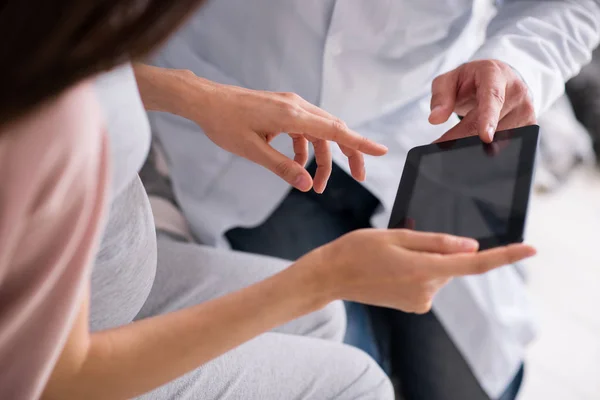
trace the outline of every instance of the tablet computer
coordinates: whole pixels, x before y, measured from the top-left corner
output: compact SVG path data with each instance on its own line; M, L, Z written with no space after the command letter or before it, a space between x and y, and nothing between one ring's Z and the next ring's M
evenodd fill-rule
M416 147L409 151L389 223L389 228L406 228L420 231L445 233L478 239L481 250L523 241L523 236L533 177L535 157L538 141L539 127L535 125L505 131L497 132L492 143L486 145L477 136Z

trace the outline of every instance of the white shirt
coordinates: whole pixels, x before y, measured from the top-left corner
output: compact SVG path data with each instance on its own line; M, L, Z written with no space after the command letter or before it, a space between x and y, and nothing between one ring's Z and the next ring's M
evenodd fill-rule
M527 1L505 0L490 24L492 0L221 0L207 3L168 44L154 62L160 66L190 69L199 75L219 82L266 90L295 92L346 121L352 129L389 147L388 156L366 159L367 180L364 185L381 200L382 206L371 222L378 228L387 225L407 151L412 147L431 142L457 122L454 117L443 126L431 126L428 121L431 82L436 76L470 60L490 58L503 60L518 71L529 86L538 113L548 108L562 93L564 82L589 60L600 36L600 2L591 0ZM168 157L178 200L196 236L204 243L227 246L222 234L233 226L256 226L266 219L288 192L287 184L265 169L217 148L193 123L169 114L152 114L151 121ZM513 268L504 268L481 276L456 279L440 292L434 301L434 311L470 365L483 387L493 399L500 394L515 374L524 357L524 349L534 336L530 310L522 280ZM285 154L293 155L291 141L281 135L273 145ZM348 172L346 157L332 145L334 161Z

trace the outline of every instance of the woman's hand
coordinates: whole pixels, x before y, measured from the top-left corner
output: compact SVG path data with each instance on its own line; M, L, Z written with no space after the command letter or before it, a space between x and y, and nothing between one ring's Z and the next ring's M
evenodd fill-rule
M455 276L481 274L535 255L535 249L529 246L520 244L478 252L478 241L442 234L424 233L407 230L375 230L370 229L352 232L333 242L310 253L298 261L295 267L312 268L323 286L320 290L327 294L327 299L342 299L402 310L406 312L423 313L430 311L435 294Z
M320 194L325 188L332 169L332 159L329 142L336 142L347 157L353 177L360 181L365 179L363 154L378 156L384 155L387 151L386 147L369 140L350 130L344 122L306 101L296 94L259 91L215 83L198 77L189 71L171 70L136 64L135 71L143 101L148 109L174 113L196 122L210 139L221 148L261 165L272 171L294 187L303 191L313 189ZM292 139L295 156L293 160L274 149L269 142L282 133L286 133ZM310 141L314 149L317 169L314 181L304 167L309 158L308 145Z
M81 399L132 398L164 384L223 354L258 335L324 306L335 299L345 299L412 312L422 313L429 310L435 293L454 276L484 273L492 269L534 255L535 251L526 245L517 245L476 253L477 242L439 234L428 234L405 230L364 230L351 233L310 253L285 270L262 281L221 297L184 309L133 322L113 329L93 333L89 332L89 292L86 298L45 391L46 399Z

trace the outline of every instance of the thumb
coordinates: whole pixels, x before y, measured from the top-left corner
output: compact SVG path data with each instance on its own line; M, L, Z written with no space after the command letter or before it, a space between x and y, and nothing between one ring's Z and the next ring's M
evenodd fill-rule
M245 150L244 157L270 170L292 186L300 191L307 192L313 187L313 182L312 178L306 169L301 165L275 149L258 137L249 144L251 148Z
M438 143L477 135L476 126L477 117L477 113L473 109L457 124L445 133L438 139L433 143Z
M458 76L457 69L434 78L432 85L432 95L430 107L431 111L429 118L429 122L435 125L443 123L447 121L454 110L456 101L458 82Z

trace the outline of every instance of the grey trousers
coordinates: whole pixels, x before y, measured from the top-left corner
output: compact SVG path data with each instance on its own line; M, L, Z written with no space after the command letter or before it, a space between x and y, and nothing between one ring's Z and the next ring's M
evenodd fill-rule
M376 363L362 351L341 343L345 331L346 321L342 302L334 302L323 309L288 323L268 333L263 334L189 373L159 388L140 397L140 399L235 399L255 400L334 399L394 399L392 384ZM158 269L150 295L136 319L144 318L173 311L203 302L241 288L263 279L285 268L287 264L280 260L221 250L190 243L180 242L164 234L158 234Z

